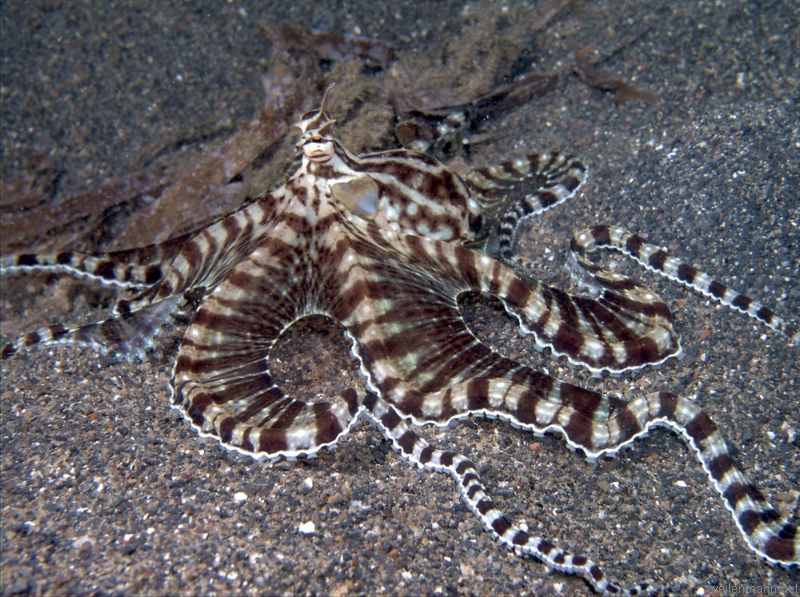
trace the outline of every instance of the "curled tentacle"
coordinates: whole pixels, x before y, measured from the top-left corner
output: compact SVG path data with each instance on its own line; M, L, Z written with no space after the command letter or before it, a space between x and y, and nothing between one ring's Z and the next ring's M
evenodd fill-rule
M515 237L520 224L527 218L540 214L562 203L576 194L588 178L588 167L576 157L565 153L538 153L530 152L523 158L507 161L497 165L473 170L466 178L466 183L479 203L491 228L486 231L485 252L507 263L520 265L519 257L514 255ZM537 187L521 196L519 186L523 192L532 185Z
M293 458L312 455L321 448L331 446L354 424L360 405L359 393L353 389L344 390L329 402L310 403L292 398L275 384L269 371L269 353L282 332L299 318L315 312L309 293L313 291L300 281L306 275L302 249L292 248L288 231L285 239L265 244L234 268L223 282L206 297L185 334L175 365L171 382L173 390L172 402L202 434L216 437L223 445L257 456ZM293 284L299 284L303 291L293 291Z
M583 577L595 591L602 593L638 595L654 593L656 589L647 583L623 591L618 585L608 580L599 566L586 556L569 554L545 539L531 535L514 524L497 508L484 487L475 464L461 454L436 449L409 428L393 408L373 393L368 393L364 401L366 408L365 414L404 457L421 468L447 473L453 478L464 501L485 527L501 544L520 553L537 558L558 571Z
M409 265L402 280L390 278L392 253L383 249L383 258L363 261L373 283L363 290L373 300L363 310L358 307L342 322L357 341L356 351L373 390L406 417L418 424L435 423L441 426L473 414L501 418L535 432L556 431L564 435L571 446L583 448L591 459L616 452L656 426L669 426L688 439L732 513L737 525L752 549L772 562L794 565L800 553L800 540L792 523L780 518L754 485L734 466L725 443L711 419L690 401L666 392L638 398L630 403L553 379L494 353L473 336L458 313L457 296L465 290L480 290L498 296L529 330L534 322L539 324L538 337L551 333L555 347L565 334L579 335L582 343L571 347L567 355L577 360L609 355L625 366L637 366L653 361L652 338L674 338L668 311L655 295L611 273L602 279L605 300L575 299L542 286L529 287L518 276L500 264L468 249L418 237L404 237L402 241L413 245L414 254L424 255L427 286ZM417 336L427 339L423 346L408 341ZM359 249L361 256L370 255L367 246ZM613 303L626 307L611 311ZM595 316L601 308L606 315L602 318ZM387 308L374 310L383 303Z
M570 256L570 264L574 272L591 285L591 280L608 273L588 260L587 254L601 248L614 249L630 257L652 271L683 284L725 305L744 313L786 336L795 344L800 344L800 330L776 315L773 311L762 304L742 294L714 279L708 274L680 260L670 256L662 249L645 241L640 237L620 227L602 225L584 229L576 233L571 241Z

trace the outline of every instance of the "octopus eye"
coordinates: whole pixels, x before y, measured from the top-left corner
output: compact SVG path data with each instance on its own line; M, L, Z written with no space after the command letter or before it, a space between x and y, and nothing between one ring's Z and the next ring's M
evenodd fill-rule
M378 207L379 194L377 186L373 180L368 177L363 177L348 182L336 184L331 187L332 196L346 207L350 211L361 218L370 220L375 217Z

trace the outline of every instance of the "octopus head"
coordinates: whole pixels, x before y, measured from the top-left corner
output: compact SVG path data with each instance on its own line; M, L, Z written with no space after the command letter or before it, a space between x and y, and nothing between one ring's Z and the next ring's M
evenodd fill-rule
M335 154L335 141L333 133L333 126L336 121L330 117L328 110L330 86L326 91L320 109L305 113L296 125L302 133L297 145L303 149L304 154L309 160L320 163L329 161Z

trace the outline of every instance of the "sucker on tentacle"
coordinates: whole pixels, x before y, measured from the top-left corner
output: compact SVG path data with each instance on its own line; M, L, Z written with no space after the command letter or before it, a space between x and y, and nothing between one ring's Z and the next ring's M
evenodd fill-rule
M361 417L372 422L404 458L423 468L451 474L467 506L502 545L539 559L561 572L581 576L598 592L622 592L591 559L566 553L547 540L529 535L497 510L471 461L456 452L436 450L410 428L411 424L446 426L473 415L499 419L536 434L554 431L591 460L615 454L659 425L670 428L689 442L751 549L772 564L795 566L800 558L800 536L735 465L717 426L693 401L664 391L637 396L630 402L561 381L494 352L474 336L459 311L458 298L473 291L496 297L537 345L595 372L620 372L660 363L681 351L669 308L655 293L588 260L587 254L601 247L618 249L651 269L755 317L797 343L798 331L766 308L618 227L599 226L579 232L573 240L569 260L577 276L594 291L592 297L572 296L515 272L514 235L521 220L562 203L581 188L589 171L578 158L562 153L528 153L525 158L474 171L463 179L433 158L402 149L356 156L335 139L327 94L320 110L305 114L300 122L302 163L283 185L204 230L157 246L103 255L68 253L3 257L3 274L34 272L64 273L122 287L113 319L74 329L49 325L3 347L3 359L36 343L73 342L141 357L164 322L197 303L181 343L171 376L172 403L201 435L216 438L225 447L260 458L301 458L334 446ZM295 398L274 382L270 368L271 351L281 334L300 318L321 313L344 327L365 379L364 387L348 387L326 401L311 403ZM625 591L634 595L657 590L645 582ZM517 187L535 186L516 200Z

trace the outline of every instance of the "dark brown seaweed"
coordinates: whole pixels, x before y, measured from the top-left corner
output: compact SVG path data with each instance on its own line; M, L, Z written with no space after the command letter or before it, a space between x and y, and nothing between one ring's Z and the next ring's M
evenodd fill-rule
M610 91L614 92L612 99L616 103L635 101L651 102L658 98L656 94L639 88L624 80L615 78L595 68L589 57L593 54L593 49L589 45L576 53L574 71L583 82L590 87L604 91Z
M315 54L321 60L333 61L361 59L365 65L385 69L395 58L395 52L391 45L383 41L360 36L346 35L329 32L292 27L281 27L278 32L289 50L302 51Z
M395 128L395 134L404 147L429 152L439 157L456 152L465 140L466 131L485 118L496 115L528 100L530 96L547 89L557 77L551 74L528 73L510 82L498 86L488 93L466 101L458 101L458 91L452 87L433 90L419 90L405 94L396 94L393 98L393 103L401 121Z

